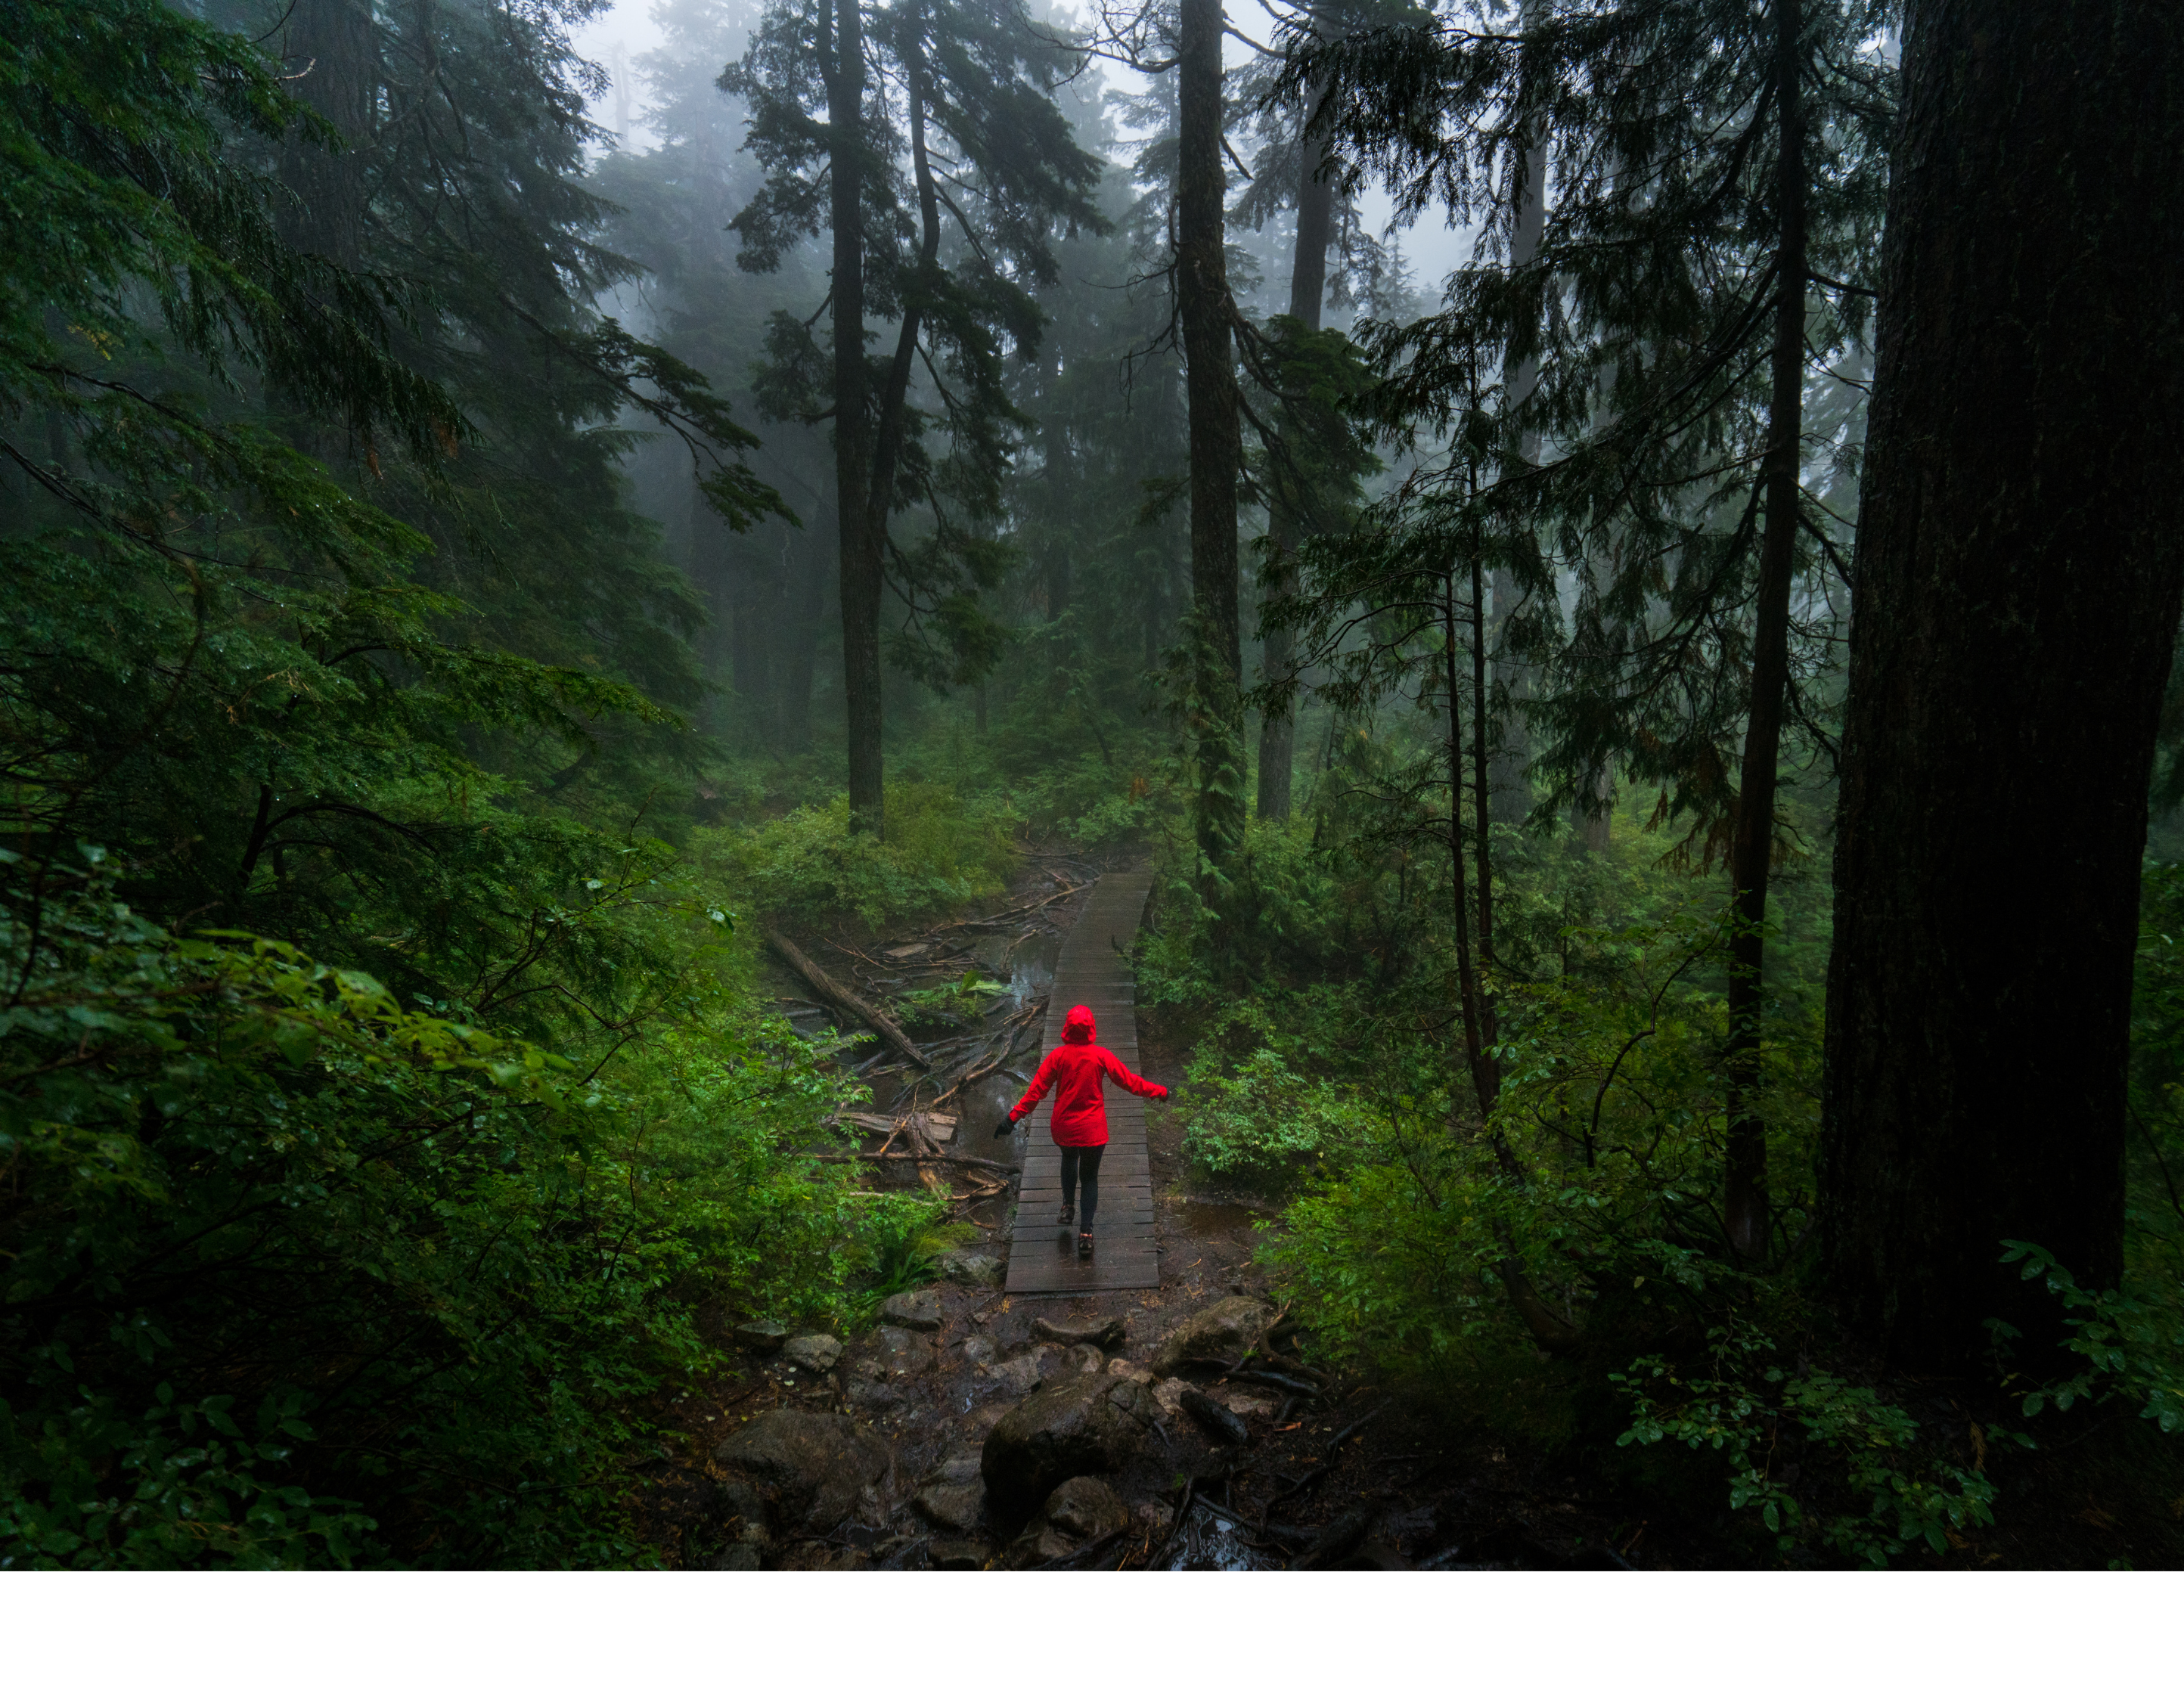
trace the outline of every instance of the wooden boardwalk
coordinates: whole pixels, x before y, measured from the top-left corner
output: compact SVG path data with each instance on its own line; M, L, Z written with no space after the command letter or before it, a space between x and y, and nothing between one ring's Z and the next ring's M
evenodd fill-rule
M1059 1223L1061 1157L1050 1133L1051 1095L1018 1127L1025 1135L1024 1167L1012 1233L1006 1288L1011 1294L1082 1294L1159 1287L1144 1101L1110 1083L1104 1091L1111 1141L1101 1162L1094 1261L1077 1259L1075 1228ZM1134 1071L1139 1071L1133 984L1120 949L1134 938L1150 886L1150 871L1101 877L1062 944L1046 1017L1044 1055L1059 1044L1067 1010L1080 1002L1091 1009L1097 1022L1095 1038Z

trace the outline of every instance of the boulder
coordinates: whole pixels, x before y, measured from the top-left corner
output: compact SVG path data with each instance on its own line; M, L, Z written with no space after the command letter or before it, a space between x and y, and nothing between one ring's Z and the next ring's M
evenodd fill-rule
M935 1368L936 1355L930 1337L904 1328L888 1327L876 1331L878 1360L890 1378L922 1375Z
M1117 1316L1071 1323L1058 1322L1042 1317L1034 1320L1033 1329L1043 1339L1067 1346L1086 1343L1097 1347L1119 1347L1126 1339L1123 1318Z
M843 1353L842 1343L832 1337L820 1333L799 1336L786 1342L781 1350L784 1358L798 1367L822 1375L832 1369Z
M714 1462L741 1476L765 1500L775 1527L790 1534L824 1534L852 1516L873 1525L885 1521L893 1470L892 1449L882 1436L843 1416L779 1409L761 1415L714 1449Z
M1227 1408L1240 1417L1256 1416L1272 1416L1276 1401L1271 1396L1240 1390L1229 1390L1223 1400Z
M928 1549L928 1562L935 1570L975 1571L982 1569L994 1553L990 1543L979 1539L933 1539Z
M1165 1415L1173 1416L1181 1410L1181 1398L1186 1393L1191 1391L1191 1386L1184 1378L1169 1378L1159 1383L1151 1391L1154 1402L1158 1410Z
M844 1392L847 1403L865 1411L880 1411L901 1404L905 1397L900 1390L883 1382L857 1380L850 1383Z
M1133 1382L1104 1373L1074 1375L1043 1386L1018 1404L994 1426L982 1450L981 1468L990 1502L1003 1516L1026 1516L1059 1485L1073 1477L1117 1470L1128 1462L1151 1422L1152 1406L1142 1387Z
M967 1483L935 1483L918 1489L911 1500L914 1507L936 1526L960 1534L967 1534L975 1528L984 1507L985 1492L983 1482L974 1479Z
M1106 1483L1095 1477L1080 1475L1062 1484L1046 1499L1039 1513L1010 1550L1011 1562L1018 1567L1051 1562L1069 1556L1092 1541L1128 1527L1131 1518L1128 1508Z
M1157 1380L1147 1368L1123 1356L1117 1356L1108 1361L1106 1367L1108 1373L1134 1381L1149 1389L1154 1389Z
M752 1350L771 1352L777 1350L787 1339L788 1333L785 1326L773 1320L755 1320L736 1326L733 1333L739 1345Z
M949 1484L962 1484L980 1480L980 1456L975 1450L955 1454L948 1458L933 1475L933 1481Z
M937 1291L928 1289L902 1293L891 1296L883 1304L881 1317L884 1322L907 1329L927 1332L938 1331L944 1321Z
M1245 1296L1229 1296L1191 1316L1168 1331L1150 1367L1157 1376L1170 1377L1189 1367L1210 1365L1226 1366L1236 1361L1275 1321L1275 1310L1264 1302Z
M1040 1383L1059 1373L1062 1368L1062 1351L1051 1345L1045 1345L990 1367L989 1374L1011 1394L1024 1394L1039 1386Z
M1081 1344L1069 1349L1065 1356L1065 1366L1081 1373L1096 1373L1105 1369L1105 1356L1097 1347L1086 1344Z
M740 1544L730 1547L705 1565L708 1569L716 1571L756 1571L762 1568L760 1552L756 1546Z
M953 1250L937 1256L935 1262L940 1275L947 1280L978 1287L999 1287L1006 1274L1004 1261L992 1256L967 1250Z
M765 1495L746 1481L731 1481L716 1484L707 1498L706 1509L717 1527L731 1539L762 1546L770 1544L771 1516Z
M961 1351L964 1360L974 1365L983 1367L991 1364L996 1356L997 1350L993 1341L986 1336L974 1334L965 1339L961 1345Z

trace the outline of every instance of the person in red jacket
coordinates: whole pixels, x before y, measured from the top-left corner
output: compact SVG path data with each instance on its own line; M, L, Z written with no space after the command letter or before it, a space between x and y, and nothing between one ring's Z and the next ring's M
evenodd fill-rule
M1093 1253L1093 1230L1098 1200L1098 1169L1109 1138L1102 1087L1110 1078L1140 1098L1166 1100L1167 1088L1133 1073L1112 1051L1092 1042L1096 1025L1090 1008L1080 1004L1067 1010L1061 1044L1045 1058L1024 1094L994 1134L1006 1135L1052 1088L1056 1095L1050 1120L1052 1139L1061 1151L1062 1225L1073 1222L1074 1195L1082 1179L1083 1220L1077 1247L1080 1258Z

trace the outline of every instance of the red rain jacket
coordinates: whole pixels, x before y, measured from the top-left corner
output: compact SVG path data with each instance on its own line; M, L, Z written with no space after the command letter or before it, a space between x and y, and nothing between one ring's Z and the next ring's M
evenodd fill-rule
M1053 1139L1059 1146L1072 1148L1102 1146L1109 1141L1102 1082L1109 1077L1140 1098L1167 1100L1168 1090L1130 1072L1112 1051L1092 1042L1096 1023L1089 1007L1078 1004L1069 1010L1065 1020L1063 1042L1045 1058L1026 1093L1008 1115L1011 1122L1018 1122L1035 1107L1051 1088L1056 1094L1050 1124Z

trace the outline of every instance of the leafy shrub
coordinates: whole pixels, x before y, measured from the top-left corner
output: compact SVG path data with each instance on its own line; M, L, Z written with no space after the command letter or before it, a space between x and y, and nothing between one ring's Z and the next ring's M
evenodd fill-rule
M1683 1376L1670 1359L1651 1354L1612 1378L1632 1407L1633 1421L1617 1445L1652 1445L1669 1439L1725 1456L1730 1467L1729 1508L1754 1510L1785 1551L1801 1542L1819 1545L1850 1560L1878 1567L1919 1541L1938 1555L1950 1549L1954 1530L1992 1523L1996 1489L1984 1473L1984 1441L1970 1470L1921 1450L1918 1421L1868 1388L1810 1366L1797 1375L1768 1361L1775 1345L1765 1333L1743 1319L1709 1330L1710 1373Z
M1368 1131L1364 1108L1346 1089L1324 1079L1308 1079L1294 1070L1275 1047L1262 1047L1249 1055L1232 1074L1210 1069L1217 1061L1207 1052L1194 1060L1178 1097L1177 1114L1183 1122L1184 1154L1195 1170L1205 1177L1273 1190L1289 1188L1314 1172L1327 1173L1346 1164Z
M0 856L0 956L15 994L0 1019L0 1248L8 1261L0 1311L0 1564L126 1567L400 1562L426 1565L577 1565L627 1560L617 1462L653 1390L707 1363L694 1314L710 1299L825 1317L851 1311L854 1278L928 1203L853 1195L847 1172L798 1155L833 1112L838 1083L786 1028L715 999L654 1027L626 1062L586 1072L533 1044L402 1007L370 976L316 966L287 945L233 935L178 941L122 905L103 866L70 878Z
M2161 1285L2164 1292L2148 1294L2128 1281L2122 1288L2094 1292L2078 1286L2073 1275L2042 1248L2020 1241L2006 1244L2003 1262L2020 1264L2025 1280L2041 1280L2064 1308L2064 1323L2071 1332L2061 1346L2082 1361L2083 1368L2071 1377L2030 1389L2023 1395L2025 1416L2035 1417L2050 1404L2064 1412L2078 1401L2119 1399L2140 1406L2140 1414L2169 1434L2184 1430L2184 1332L2176 1317L2177 1293L2175 1284ZM1989 1325L2006 1343L2019 1333L1994 1319Z
M894 918L953 907L1001 891L1017 859L1011 835L1014 813L1003 800L962 798L944 787L907 782L886 788L886 841L850 830L847 795L748 827L716 828L694 836L690 854L701 870L738 899L764 910L818 921L850 911L868 929L876 930Z

